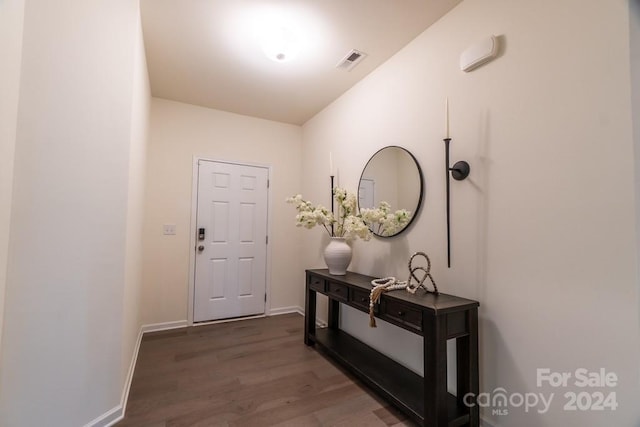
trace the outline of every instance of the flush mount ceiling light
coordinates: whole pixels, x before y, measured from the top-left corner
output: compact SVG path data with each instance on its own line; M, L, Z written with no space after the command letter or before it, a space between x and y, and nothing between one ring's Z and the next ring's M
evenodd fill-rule
M298 32L290 27L282 24L275 24L264 28L261 37L261 41L262 49L267 57L277 62L287 62L294 58L300 51L302 44L302 40Z
M303 2L292 2L286 7L277 6L277 2L258 1L251 7L237 6L237 13L233 15L231 19L225 20L225 26L221 30L225 35L223 39L230 55L241 60L252 67L271 69L270 62L266 60L265 56L275 62L282 63L296 62L296 66L304 66L304 60L308 59L307 51L312 51L316 54L322 54L322 41L328 39L327 30L319 18L316 10ZM243 2L232 2L239 4Z

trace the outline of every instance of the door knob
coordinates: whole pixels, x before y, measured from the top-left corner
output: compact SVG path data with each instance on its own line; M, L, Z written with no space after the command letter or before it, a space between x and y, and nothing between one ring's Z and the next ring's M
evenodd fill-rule
M203 245L199 245L198 247L198 251L202 252L205 248Z

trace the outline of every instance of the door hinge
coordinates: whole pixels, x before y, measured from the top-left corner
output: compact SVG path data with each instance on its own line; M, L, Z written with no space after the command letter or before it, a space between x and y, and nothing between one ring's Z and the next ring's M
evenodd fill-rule
M265 304L267 300L267 296L265 292L264 298Z
M267 183L267 188L270 188L270 181L268 178Z
M268 234L266 237L266 243L268 246L269 241Z

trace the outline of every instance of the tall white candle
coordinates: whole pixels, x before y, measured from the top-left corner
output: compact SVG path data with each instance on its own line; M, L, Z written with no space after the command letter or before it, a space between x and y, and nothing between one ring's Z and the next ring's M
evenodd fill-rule
M445 123L446 123L445 138L449 138L450 137L449 120L449 106L448 97L446 98L445 107L445 114L446 118Z
M332 152L330 152L329 155L329 166L330 176L334 176L333 169Z

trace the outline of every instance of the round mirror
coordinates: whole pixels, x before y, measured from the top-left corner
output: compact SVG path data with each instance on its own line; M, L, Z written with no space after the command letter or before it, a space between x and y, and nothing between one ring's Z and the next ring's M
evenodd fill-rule
M366 165L360 178L358 193L358 206L365 221L374 234L381 237L389 237L397 235L407 228L416 216L421 205L423 193L423 179L422 172L416 159L411 153L402 147L394 146L389 146L381 149L373 155Z

